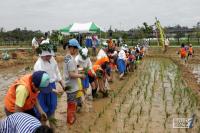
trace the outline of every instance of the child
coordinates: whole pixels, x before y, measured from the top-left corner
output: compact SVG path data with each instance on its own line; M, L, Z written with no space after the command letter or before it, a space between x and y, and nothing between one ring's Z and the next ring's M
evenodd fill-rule
M68 47L69 53L65 56L64 63L64 79L66 88L67 98L67 102L68 106L67 111L67 123L72 124L75 122L76 118L75 119L76 106L81 104L80 101L81 103L80 99L77 99L77 94L79 90L79 87L78 78L84 79L85 77L85 75L83 74L79 74L78 71L77 65L75 59L76 56L78 52L78 49L81 49L80 45L76 39L70 39L68 43ZM63 47L65 50L67 45L67 44L66 43Z
M0 133L53 133L53 130L47 126L42 125L38 119L26 113L18 112L13 114L12 114L7 117L4 119L0 121Z
M186 64L186 51L185 44L183 42L181 45L180 52L181 58Z
M44 90L40 91L39 95L38 96L39 103L40 103L42 108L45 112L47 114L48 118L54 118L55 112L57 105L57 95L58 93L62 93L63 89L59 91L56 88L56 82L58 82L63 86L61 81L62 79L57 63L53 56L54 56L54 52L49 41L43 41L36 50L37 51L39 52L39 57L34 66L34 71L36 71L40 70L45 71L49 74L50 78L50 83L48 87ZM49 47L49 48L51 51L49 52L48 50L44 49L44 46ZM54 125L50 121L50 125L53 129L55 125ZM40 117L40 116L37 112L39 119ZM46 43L43 43L44 42ZM41 50L38 50L39 49Z
M87 48L83 48L79 51L79 55L77 55L75 59L77 64L81 70L82 67L83 71L83 72L86 76L86 78L84 79L82 79L82 83L84 92L86 93L86 92L89 87L90 82L91 84L91 86L93 90L96 89L96 86L93 85L90 78L92 77L88 75L89 70L90 71L94 74L93 70L92 69L92 63L88 55L88 50Z
M126 48L123 46L122 45L120 52L118 53L117 66L118 70L120 74L119 78L122 79L123 79L124 73L125 75L126 67L126 55L125 50L127 50L127 48Z
M189 57L192 57L194 53L194 51L192 45L193 44L189 44L189 47L187 59Z

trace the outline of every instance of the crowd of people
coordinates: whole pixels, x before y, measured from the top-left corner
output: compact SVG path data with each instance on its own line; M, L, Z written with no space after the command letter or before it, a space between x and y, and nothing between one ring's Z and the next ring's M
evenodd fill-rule
M54 59L56 48L51 42L47 35L39 40L33 40L33 47L38 56L38 58L34 65L34 72L23 76L16 80L9 88L4 100L5 112L8 117L0 122L0 132L22 132L24 131L37 133L54 132L55 128L55 124L49 120L51 119L55 119L55 113L57 105L57 95L66 92L67 98L67 118L66 120L69 125L73 124L76 120L76 113L81 111L85 99L90 100L109 96L109 91L106 85L110 82L115 82L113 76L114 72L117 72L120 80L124 80L124 75L135 70L136 69L137 63L141 61L145 54L146 46L142 45L138 45L130 48L127 44L123 44L121 47L117 47L114 40L110 39L99 49L95 63L91 61L88 48L80 46L79 42L75 38L71 39L62 46L66 51L63 63L63 73L60 72L57 61ZM90 94L86 93L89 88L91 88Z

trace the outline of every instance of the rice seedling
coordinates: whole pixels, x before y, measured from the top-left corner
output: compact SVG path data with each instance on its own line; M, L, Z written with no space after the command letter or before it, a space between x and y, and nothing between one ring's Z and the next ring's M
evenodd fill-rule
M102 114L101 111L100 113L99 111L98 118L100 118Z
M113 117L112 122L114 122L116 120L115 117Z
M187 108L189 107L185 106L184 111L184 116L187 117Z
M143 108L141 104L139 114L142 115Z
M89 126L88 129L89 132L91 132L91 126Z
M144 92L144 98L146 101L147 96L147 92Z
M166 114L166 119L168 119L170 115L167 111L166 113L165 116Z
M110 103L114 102L113 101L113 98L111 96Z
M126 122L126 118L124 118L123 127L124 128L125 128Z
M117 109L115 109L115 115L117 115Z
M52 117L48 118L49 123L51 123L56 126L57 126L57 119Z
M167 99L165 102L165 112L167 112Z
M140 122L139 121L139 113L137 113L136 123Z
M167 118L166 120L166 117L163 124L164 128L165 130L166 128Z
M163 88L163 93L162 98L164 102L165 99L165 88Z
M176 112L179 116L180 112L179 107L176 108Z
M152 115L151 114L151 108L149 108L148 111L148 116Z
M126 99L126 96L125 96L122 101L121 104L125 104L124 103Z
M135 130L135 124L133 122L132 126L132 130Z
M111 124L106 123L105 129L105 133L106 132L111 128L110 125Z

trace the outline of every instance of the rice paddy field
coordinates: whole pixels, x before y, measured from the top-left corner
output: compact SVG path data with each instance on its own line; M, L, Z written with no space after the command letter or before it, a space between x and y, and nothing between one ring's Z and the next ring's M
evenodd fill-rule
M169 48L166 53L162 53L161 48L149 48L144 59L139 63L136 70L127 74L124 80L118 80L118 73L114 73L114 82L110 83L109 98L98 98L93 101L86 100L82 109L81 112L76 114L77 121L71 126L66 125L67 104L65 92L62 96L59 96L58 105L56 112L56 132L61 133L65 132L72 133L105 133L103 132L112 133L196 133L200 132L200 103L199 99L200 85L200 48L194 48L195 52L194 57L190 58L187 63L182 62L176 52L179 48ZM0 118L6 117L3 110L3 98L10 83L11 83L20 75L31 72L32 62L22 65L17 65L13 67L1 68L0 75ZM176 118L193 118L193 128L172 128L180 125L184 126L184 123L178 122ZM62 57L59 62L62 71Z

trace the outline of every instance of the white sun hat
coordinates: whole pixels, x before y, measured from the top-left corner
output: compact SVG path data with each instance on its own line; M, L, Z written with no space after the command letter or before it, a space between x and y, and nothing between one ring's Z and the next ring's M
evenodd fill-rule
M52 49L51 52L42 50L42 53L38 55L41 57L41 56L45 56L49 55L54 56L55 54Z

